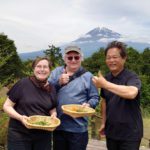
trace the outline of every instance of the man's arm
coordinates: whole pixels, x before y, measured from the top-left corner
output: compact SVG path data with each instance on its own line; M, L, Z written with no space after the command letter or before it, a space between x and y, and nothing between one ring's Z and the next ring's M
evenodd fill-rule
M92 81L92 78L90 78L90 82L87 84L89 84L88 91L88 98L89 98L87 103L91 106L90 107L94 108L98 105L99 101L99 95L98 90L95 86Z
M131 100L135 98L137 96L138 92L138 88L134 86L118 85L110 82L105 79L102 75L103 74L99 74L98 78L97 76L94 76L92 80L93 80L94 84L99 88L103 88L106 89L111 92L117 95L126 99L131 99Z
M105 136L105 130L106 116L106 103L105 99L102 98L100 108L101 106L100 110L101 108L101 114L102 120L101 121L101 125L99 129L99 133L100 137L101 138Z
M101 114L102 120L102 124L105 124L106 120L106 103L105 99L102 98L101 103Z
M106 89L111 92L121 97L128 99L133 99L137 96L138 92L138 88L134 86L131 86L119 85L108 82L107 83L105 89Z

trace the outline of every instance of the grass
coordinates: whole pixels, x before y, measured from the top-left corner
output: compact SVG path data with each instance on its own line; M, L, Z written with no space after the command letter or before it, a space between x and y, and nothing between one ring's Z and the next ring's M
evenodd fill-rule
M2 88L0 91L0 145L4 145L6 142L7 134L8 122L8 118L9 118L7 114L2 111L2 108L4 103L6 99L6 94L8 90L7 88Z
M7 133L8 121L8 117L6 113L0 113L0 128L1 126L0 131L0 145L4 145L6 143Z
M144 136L142 140L141 145L144 146L148 147L150 143L149 144L150 140L150 118L143 118L144 126ZM148 140L149 138L149 142Z
M0 111L2 111L3 105L5 101L5 98L0 98Z
M3 105L6 99L6 94L8 90L7 88L3 88L1 89L0 90L0 110L2 110Z

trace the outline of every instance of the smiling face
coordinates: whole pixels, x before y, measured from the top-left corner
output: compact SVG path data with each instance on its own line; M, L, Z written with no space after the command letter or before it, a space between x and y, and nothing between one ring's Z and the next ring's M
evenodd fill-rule
M43 59L44 60L40 60L34 67L33 71L35 76L38 80L42 81L46 80L49 76L50 72L49 63L47 60Z
M121 57L120 53L120 49L116 48L110 48L107 53L106 56L106 63L109 69L115 77L117 75L123 70L126 59L126 57L124 58Z
M67 65L68 70L75 72L76 71L80 68L81 64L82 57L79 53L72 51L66 54L65 55L64 60L66 65Z

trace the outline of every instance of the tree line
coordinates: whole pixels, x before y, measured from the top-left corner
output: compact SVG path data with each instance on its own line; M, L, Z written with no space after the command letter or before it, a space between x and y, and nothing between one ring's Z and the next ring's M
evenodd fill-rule
M17 80L26 76L30 76L32 73L32 60L29 59L25 61L22 61L19 56L17 52L17 50L13 40L9 39L8 36L3 33L1 33L0 36L0 74L0 87L6 86L10 86L14 84ZM58 47L56 47L53 45L47 47L49 48L44 51L46 57L49 57L53 64L53 68L59 65L62 65L63 63L61 51L62 50Z
M32 67L31 69L32 60L30 60L22 61L19 57L16 47L13 40L9 39L8 36L1 32L0 37L0 88L4 86L10 87L11 86L19 79L32 74ZM150 61L150 48L146 48L140 53L135 49L131 47L128 47L127 49L128 59L127 57L126 67L130 70L136 72L139 76L142 82L141 107L142 106L143 114L150 114ZM100 69L104 76L108 71L108 69L105 63L105 61L104 48L100 48L97 52L93 53L93 55L87 58L85 58L82 64L85 68L91 72L96 75ZM56 66L63 65L62 55L61 50L59 47L55 47L54 45L50 45L47 47L49 48L44 51L45 55L46 56L50 58L53 64L52 64L54 69Z

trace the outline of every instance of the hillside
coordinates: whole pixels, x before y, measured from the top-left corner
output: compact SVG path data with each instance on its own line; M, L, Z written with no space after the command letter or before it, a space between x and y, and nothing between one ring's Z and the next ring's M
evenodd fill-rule
M85 34L75 40L64 45L60 45L60 49L61 47L63 53L64 46L65 47L68 45L78 45L83 51L85 57L87 57L91 56L94 52L99 50L100 47L106 47L107 43L112 41L117 40L125 42L129 47L133 47L134 48L140 52L142 52L145 48L150 47L150 44L148 43L144 43L136 41L136 40L121 34L117 32L111 30L104 27L100 28L98 27L91 30ZM19 55L22 60L33 59L37 56L44 56L43 50L41 50L39 51L27 53L20 53Z

